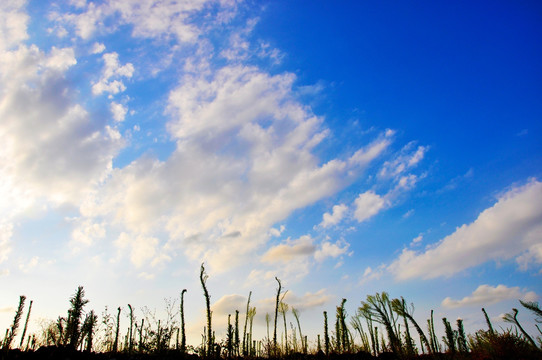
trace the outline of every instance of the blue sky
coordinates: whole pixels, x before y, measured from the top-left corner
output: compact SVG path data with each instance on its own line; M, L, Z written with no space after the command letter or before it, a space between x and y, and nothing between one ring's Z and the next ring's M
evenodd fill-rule
M277 275L288 292L284 301L301 310L301 322L310 337L322 332L322 310L333 311L344 297L351 315L366 295L384 291L416 304L416 317L423 321L434 308L438 317L463 318L469 332L483 327L482 305L501 326L499 316L518 306L518 299L539 301L542 269L542 69L542 7L536 2L457 2L449 3L345 2L341 4L319 1L138 1L13 1L0 4L0 140L4 145L0 152L0 274L3 286L0 308L0 323L8 327L20 294L34 300L32 327L39 331L39 319L54 319L66 312L69 297L79 284L85 286L92 310L148 306L162 312L165 298L177 298L186 287L190 339L198 343L204 319L203 298L198 278L200 263L206 263L217 331L222 332L228 313L244 309L249 290L257 310L258 331L263 335L265 312L271 312ZM524 312L519 315L532 331L535 322Z

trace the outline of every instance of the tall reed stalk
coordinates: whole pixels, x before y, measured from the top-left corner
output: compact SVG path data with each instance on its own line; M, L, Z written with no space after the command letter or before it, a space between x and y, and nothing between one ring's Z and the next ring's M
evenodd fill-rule
M119 331L120 321L121 307L118 307L118 311L116 325L116 330L114 343L113 347L113 351L114 353L118 352L118 347Z
M202 263L200 271L200 279L203 290L206 303L207 321L207 352L205 356L213 356L213 348L214 346L213 341L213 337L211 319L212 315L210 307L210 296L206 286L206 282L209 276L205 272L204 263Z
M242 351L243 355L247 355L248 351L247 327L248 323L250 307L250 302L252 291L250 291L249 294L247 302L245 317L244 329L243 332Z
M306 354L307 350L307 345L305 341L303 336L299 319L299 314L298 310L293 307L292 308L292 312L296 321L298 326L301 343L301 346L303 354Z
M29 306L25 323L21 337L19 348L22 349L23 343L25 336L28 324L31 311L33 302L31 299Z
M25 300L26 300L26 296L22 295L21 295L19 299L19 303L10 331L8 332L3 345L4 349L8 350L11 348L11 344L13 341L16 335L19 325L19 323L23 313Z
M277 281L278 285L277 293L276 298L275 308L274 327L273 345L274 355L278 355L277 350L278 352L277 339L277 328L278 312L280 299L281 289L281 282L276 276L275 279Z
M133 309L132 307L129 303L128 305L130 313L129 312L130 320L129 335L128 346L128 350L130 355L132 352L132 346L133 342L132 341L133 337L132 333L133 329L133 320L134 322Z
M184 288L181 293L180 316L181 314L181 351L183 354L186 350L186 340L185 327L184 306L184 294L188 291Z
M324 318L324 338L325 354L328 355L330 354L330 341L328 329L328 321L327 312L325 311L323 312Z

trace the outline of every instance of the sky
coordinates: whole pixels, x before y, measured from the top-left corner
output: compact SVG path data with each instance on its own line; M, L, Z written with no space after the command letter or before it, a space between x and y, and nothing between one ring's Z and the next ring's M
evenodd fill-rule
M178 305L184 288L189 342L198 345L205 321L204 298L199 279L201 263L205 264L216 332L223 335L228 313L244 312L249 293L256 310L255 333L264 337L266 313L272 313L278 276L286 293L284 301L300 311L301 326L312 341L323 331L323 311L333 313L344 297L350 316L367 296L383 291L415 304L415 317L424 324L433 308L436 318L463 319L468 333L486 327L481 307L485 307L496 326L509 327L499 317L516 306L520 319L534 335L534 320L517 300L539 301L542 291L542 7L538 1L456 1L452 2L225 0L143 0L65 1L9 0L0 2L0 282L0 328L10 327L20 294L34 301L30 327L38 332L43 321L65 315L77 286L84 286L89 303L86 311L134 307L140 320L143 306L163 314L167 298Z

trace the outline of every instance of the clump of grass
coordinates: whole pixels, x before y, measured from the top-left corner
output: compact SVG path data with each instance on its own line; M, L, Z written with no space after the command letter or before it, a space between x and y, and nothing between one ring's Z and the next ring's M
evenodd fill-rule
M81 319L83 311L84 306L90 301L84 298L85 294L83 287L79 286L76 291L74 295L70 299L70 303L71 307L68 314L68 319L66 331L67 331L67 337L69 341L69 345L77 348L79 342L80 334L80 329Z
M475 334L470 336L468 341L472 358L477 359L533 359L540 359L541 353L526 340L510 329L507 329L501 332L485 330L478 330Z
M336 350L338 353L345 352L350 352L350 345L349 338L348 329L346 325L346 316L347 316L345 308L345 304L347 300L343 298L341 302L340 306L337 306L336 311Z
M96 314L95 315L94 310L91 310L89 314L87 314L83 323L82 330L82 335L87 338L86 349L89 352L91 352L93 343L93 337L95 329L96 326L98 322L98 318Z
M456 341L456 337L450 323L447 319L448 318L442 318L445 329L445 337L443 337L444 342L448 348L448 352L452 355L452 358L454 355L456 350L455 345Z
M405 326L408 332L408 324L407 319L412 323L418 333L422 347L423 352L423 346L425 346L428 352L431 353L431 348L426 336L421 328L415 320L412 315L413 311L413 305L411 305L411 312L409 312L406 305L405 301L401 296L401 299L392 299L392 308L398 315L403 317L405 322ZM412 344L412 342L408 343L408 339L412 340L409 333L407 332L408 335L407 340L407 346L409 346L409 353L413 353L414 351Z
M362 301L361 311L364 316L370 316L375 321L383 325L387 333L390 347L392 351L398 356L402 354L402 347L401 340L396 327L397 319L397 314L392 309L391 302L387 293L385 292L367 296L366 301Z

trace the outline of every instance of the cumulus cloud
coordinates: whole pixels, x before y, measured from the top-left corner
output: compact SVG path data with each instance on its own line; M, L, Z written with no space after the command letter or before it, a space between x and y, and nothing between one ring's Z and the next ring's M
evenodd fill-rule
M303 257L309 256L315 253L316 247L313 243L313 239L308 235L306 235L294 240L288 240L284 243L270 248L262 257L262 261L270 263L279 262L287 263L300 256Z
M0 24L0 51L8 50L16 46L22 41L27 39L28 35L26 31L29 16L24 12L25 0L13 0L9 1L3 1L0 5L0 17L2 21Z
M533 292L527 292L517 287L508 287L502 284L495 287L488 285L481 285L469 296L467 296L460 300L455 300L449 297L445 298L442 302L442 306L449 308L456 308L470 306L481 306L488 305L508 300L516 300L520 299L526 301L536 301L539 297Z
M333 299L333 297L327 293L327 289L321 289L314 293L308 292L300 296L297 295L293 292L287 292L283 300L287 303L298 310L302 311L307 309L321 306L327 303Z
M113 115L114 120L118 122L123 122L128 111L126 107L121 104L115 102L111 102L110 109Z
M246 308L247 298L248 297L240 295L234 294L230 294L228 295L224 295L213 304L211 306L211 310L213 311L213 315L220 316L230 314L235 314L235 311L238 310L242 311L244 314Z
M320 246L314 253L314 257L316 261L320 262L329 257L336 258L342 255L346 254L349 248L350 244L343 240L339 240L334 243L329 241L324 241Z
M342 219L346 212L348 208L347 206L343 204L339 204L332 207L332 213L326 213L323 215L323 219L321 223L320 224L321 227L326 228L339 223Z
M496 261L516 258L520 261L531 260L540 264L538 257L529 255L538 253L542 231L542 183L534 180L523 186L515 187L503 194L493 206L483 211L474 222L461 226L452 234L446 237L434 246L421 253L408 249L404 249L401 255L389 266L389 270L394 274L396 278L402 280L421 277L426 279L444 276L451 276L459 272L492 260Z
M148 237L140 235L131 235L124 232L123 231L115 242L115 244L120 251L128 250L132 264L137 267L141 267L155 257L159 243L159 239L152 237Z
M275 237L277 237L281 235L284 231L286 226L282 225L278 228L280 229L274 228L274 227L269 230L269 234Z
M114 52L110 53L107 53L102 56L104 62L104 66L102 71L102 75L98 81L92 85L93 94L98 95L105 92L113 95L125 91L126 87L121 79L124 78L131 78L133 74L134 70L133 64L129 63L121 65L119 61L119 55Z
M103 180L111 169L113 157L121 146L122 142L117 133L102 122L94 120L90 114L80 105L74 102L70 95L73 91L72 85L65 77L65 72L77 64L72 48L52 48L47 54L34 45L28 46L21 45L16 50L3 52L0 56L0 78L2 85L0 89L0 140L3 145L0 151L0 193L10 207L0 206L2 212L17 213L30 206L39 197L58 203L68 202L77 203L91 186Z
M72 232L72 245L76 250L83 246L87 247L94 244L95 240L104 238L106 234L106 228L104 223L95 223L88 219L84 219L78 223L76 227Z
M92 54L99 54L105 51L106 47L103 43L99 43L97 42L93 44L92 51L91 49Z
M370 190L360 194L354 203L355 205L354 218L359 222L365 221L379 213L383 209L387 206L386 200L381 196L377 194L373 191Z

